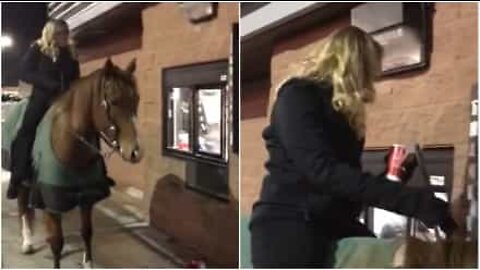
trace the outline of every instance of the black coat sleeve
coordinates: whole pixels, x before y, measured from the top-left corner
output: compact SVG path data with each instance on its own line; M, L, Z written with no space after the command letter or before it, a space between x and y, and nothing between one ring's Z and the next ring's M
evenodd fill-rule
M431 192L421 188L406 187L398 183L390 181L382 176L373 176L336 159L326 139L321 117L321 110L318 98L314 92L320 90L313 86L307 87L303 84L287 83L279 91L272 120L281 143L285 149L288 157L301 172L306 175L312 187L318 192L355 201L420 219L429 226L437 225L448 216L448 208L445 202L434 197Z
M40 60L41 53L39 48L37 44L32 44L24 56L21 60L20 65L20 79L26 82L31 84L35 87L43 90L49 93L55 92L60 86L59 82L47 77L40 73L38 65Z

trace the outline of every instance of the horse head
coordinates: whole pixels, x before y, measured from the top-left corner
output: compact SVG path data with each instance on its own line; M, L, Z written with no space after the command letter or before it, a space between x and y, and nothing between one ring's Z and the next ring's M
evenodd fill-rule
M136 127L136 119L139 101L136 81L134 76L135 66L135 58L131 61L125 70L123 70L113 64L111 60L107 59L101 71L98 83L97 92L92 101L95 106L92 106L93 114L93 121L96 129L99 133L101 138L111 147L118 151L123 160L133 163L139 162L142 157L142 151L138 139Z

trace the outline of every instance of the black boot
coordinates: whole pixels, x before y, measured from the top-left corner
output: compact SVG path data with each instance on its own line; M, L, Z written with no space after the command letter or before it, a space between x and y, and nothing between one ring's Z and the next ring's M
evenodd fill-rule
M19 180L14 178L13 173L12 176L9 182L9 183L6 195L7 199L15 199L18 197L18 193L20 186L20 182Z
M17 168L19 167L13 168L13 166L12 165L11 171L11 175L8 187L6 197L7 195L7 199L15 199L18 197L18 193L21 186L23 182L25 183L29 183L33 177L33 170L31 166L29 166L21 170Z

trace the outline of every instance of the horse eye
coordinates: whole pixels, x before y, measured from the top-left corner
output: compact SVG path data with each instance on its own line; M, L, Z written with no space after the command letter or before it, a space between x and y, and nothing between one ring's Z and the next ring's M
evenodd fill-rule
M119 103L119 100L112 100L111 103L112 106L116 106L119 105L120 101Z

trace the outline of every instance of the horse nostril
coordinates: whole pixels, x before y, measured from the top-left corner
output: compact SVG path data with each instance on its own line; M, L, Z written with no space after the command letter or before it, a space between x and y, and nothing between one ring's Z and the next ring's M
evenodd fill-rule
M139 156L139 151L138 149L134 149L136 150L132 151L131 158L133 160L137 160Z

